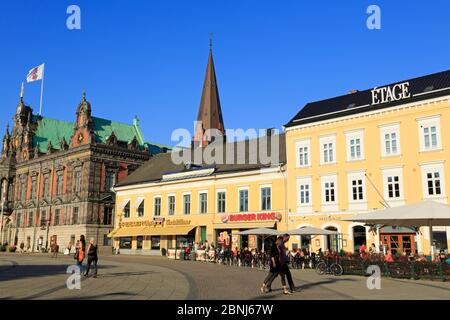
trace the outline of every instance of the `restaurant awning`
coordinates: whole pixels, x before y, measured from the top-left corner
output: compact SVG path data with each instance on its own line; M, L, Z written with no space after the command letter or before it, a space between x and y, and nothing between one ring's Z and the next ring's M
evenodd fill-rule
M133 207L135 209L139 208L139 207L142 203L144 200L144 198L143 197L139 197L135 203Z
M173 226L171 227L145 227L142 235L148 236L149 235L161 236L178 235L186 235L190 233L195 227L196 226Z
M123 201L120 205L120 209L123 210L125 207L130 201L131 200L127 199Z
M108 237L115 237L113 238L121 237L140 236L144 235L143 233L145 228L139 227L123 227L125 228L121 228L113 230L109 235L108 233Z

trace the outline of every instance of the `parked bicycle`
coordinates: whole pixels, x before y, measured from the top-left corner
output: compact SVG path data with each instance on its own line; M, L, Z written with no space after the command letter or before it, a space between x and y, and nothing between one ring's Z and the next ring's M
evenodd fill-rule
M325 257L320 261L319 262L316 267L316 272L321 275L326 274L332 274L336 276L339 276L343 274L343 269L339 262L339 258L340 257L337 256L333 257Z

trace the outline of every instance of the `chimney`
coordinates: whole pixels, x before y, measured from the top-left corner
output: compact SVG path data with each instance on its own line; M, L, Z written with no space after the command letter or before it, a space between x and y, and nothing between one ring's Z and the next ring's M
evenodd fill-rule
M353 89L349 91L348 90L348 94L353 94L359 92L359 90L355 89Z

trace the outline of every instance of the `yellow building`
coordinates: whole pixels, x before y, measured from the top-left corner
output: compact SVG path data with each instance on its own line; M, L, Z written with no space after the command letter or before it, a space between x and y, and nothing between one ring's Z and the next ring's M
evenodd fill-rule
M286 126L287 168L288 224L290 229L306 225L338 231L338 236L320 236L301 240L304 246L310 242L313 248L353 251L362 243L380 245L398 252L407 251L426 252L430 241L427 227L422 227L417 234L413 229L385 227L376 235L362 224L339 221L352 215L384 208L430 200L448 203L446 187L450 185L450 71L447 71L363 91L353 91L346 95L307 104ZM449 249L450 227L432 227L436 249ZM297 243L301 239L292 239Z
M276 166L258 165L231 165L227 164L210 166L184 165L176 165L172 162L170 153L157 155L115 188L117 208L116 225L113 235L115 248L121 248L120 253L160 254L161 249L183 248L188 244L198 243L208 241L208 244L221 245L221 239L234 247L262 247L249 237L231 236L235 232L260 227L275 228L286 220L285 175L283 162Z
M212 138L210 130L216 130L217 139L224 137L225 133L212 54L210 50L203 90L191 149L156 155L127 178L114 187L116 195L115 228L110 235L114 240L114 247L122 253L147 254L158 254L167 249L183 248L187 245L206 241L210 244L244 247L262 247L255 237L232 236L236 232L258 227L283 228L281 224L286 223L286 207L287 201L285 187L287 180L285 172L285 134L275 135L272 130L268 130L265 136L237 142L223 143ZM209 162L206 158L210 153L210 147L214 147L214 154L217 161ZM193 151L182 163L175 158L186 154ZM200 154L200 161L195 157Z

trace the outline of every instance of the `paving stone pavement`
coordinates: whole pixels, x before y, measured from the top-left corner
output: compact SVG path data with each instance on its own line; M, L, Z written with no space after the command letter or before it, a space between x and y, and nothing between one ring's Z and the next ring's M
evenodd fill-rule
M351 300L366 299L445 299L450 300L450 282L402 280L382 278L381 290L368 290L366 284L367 278L363 277L346 275L338 277L317 275L313 270L292 270L293 277L299 291L292 295L283 295L279 278L274 281L273 287L274 291L268 294L260 294L259 287L267 272L255 269L188 261L175 261L160 257L131 256L121 255L100 257L98 278L83 278L80 290L68 290L65 283L69 276L66 272L67 267L75 262L71 257L59 256L56 260L42 254L29 255L23 254L0 254L0 299L139 299L165 300L206 299L219 300L242 299L258 299L262 300L281 299Z

